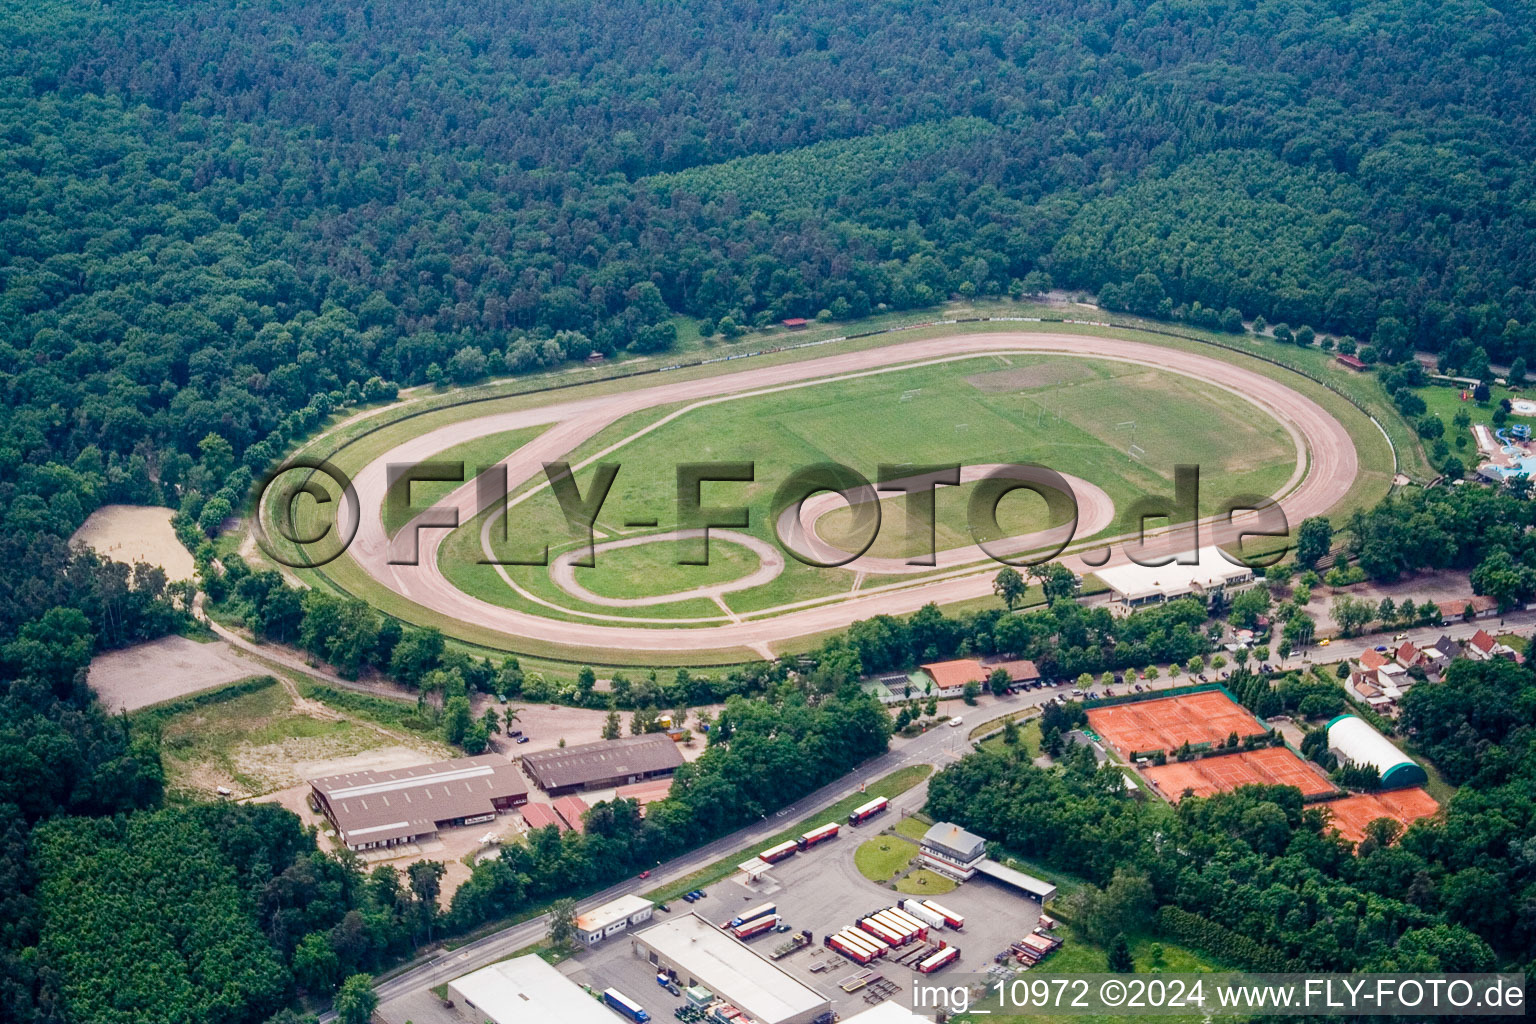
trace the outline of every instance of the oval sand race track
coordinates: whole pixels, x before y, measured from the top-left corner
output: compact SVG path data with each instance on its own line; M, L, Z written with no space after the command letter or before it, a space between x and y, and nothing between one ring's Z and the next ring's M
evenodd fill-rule
M946 604L990 595L997 564L986 564L943 579L870 588L837 601L790 609L770 617L684 629L566 621L493 604L460 591L442 573L437 559L448 530L422 529L418 565L391 564L391 544L381 517L389 464L424 460L450 447L489 434L545 424L547 428L505 459L510 492L543 475L543 463L567 459L579 446L624 416L658 406L692 402L641 431L650 432L694 407L776 390L883 372L893 367L950 361L991 354L1054 354L1135 363L1194 378L1243 398L1282 423L1296 443L1297 469L1276 495L1291 525L1326 511L1348 495L1359 469L1357 453L1346 427L1316 401L1259 372L1203 354L1139 342L1086 335L1023 332L947 336L661 384L620 393L483 416L427 431L368 464L355 478L361 517L347 555L382 586L433 612L516 637L573 647L655 652L751 648L766 655L775 643L840 628L877 614L908 614L931 602ZM480 510L473 480L436 503L458 509L460 523L468 523ZM1239 529L1212 517L1199 522L1201 544L1230 543ZM1184 546L1190 525L1148 533L1170 547ZM1111 546L1110 565L1130 560L1113 537L1098 541L1098 550ZM1061 561L1080 573L1098 568L1070 555ZM592 462L633 439L628 438L585 461ZM409 525L396 538L409 537Z

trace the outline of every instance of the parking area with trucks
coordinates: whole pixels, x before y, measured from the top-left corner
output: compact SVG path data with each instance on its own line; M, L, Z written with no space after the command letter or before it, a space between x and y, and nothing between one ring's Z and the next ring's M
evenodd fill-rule
M765 849L775 860L750 883L744 871L706 888L704 898L688 903L679 900L655 915L655 922L694 913L801 983L826 995L843 1018L883 1001L904 1002L916 981L941 981L946 972L983 973L994 967L994 958L1034 932L1041 916L1041 906L1013 889L979 876L934 900L904 894L864 878L854 866L853 855L859 844L896 824L898 816L874 812L859 823L838 822L836 831L819 825L797 841ZM678 983L679 995L659 983L653 966L635 955L634 935L626 935L562 964L563 973L598 992L614 987L643 1006L654 1022L672 1021L686 1001L685 985Z

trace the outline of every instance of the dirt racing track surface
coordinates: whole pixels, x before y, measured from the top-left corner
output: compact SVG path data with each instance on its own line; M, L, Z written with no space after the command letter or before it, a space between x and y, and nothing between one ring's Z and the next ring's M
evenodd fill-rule
M1052 353L1134 363L1188 376L1228 390L1273 416L1287 429L1296 444L1298 468L1277 496L1290 524L1326 511L1347 495L1358 471L1357 452L1345 427L1316 401L1259 372L1206 355L1141 342L1081 335L1017 332L933 338L695 379L680 380L620 393L477 417L423 433L362 468L355 480L361 515L348 555L379 584L435 613L503 632L511 640L523 637L576 647L606 647L618 651L707 651L746 647L767 654L775 643L840 628L877 614L910 614L929 602L951 603L990 595L997 564L987 563L936 580L867 587L835 603L786 609L766 617L695 628L671 628L564 621L490 603L465 594L446 579L436 563L447 530L422 530L417 565L391 565L391 544L381 517L389 464L424 460L450 447L489 434L538 425L549 427L504 460L510 490L543 474L543 463L564 460L580 445L624 416L658 406L690 401L690 408L764 392L881 372L889 368L961 360L975 355ZM462 524L480 511L474 481L457 488L437 505L457 507ZM1202 544L1231 542L1239 529L1211 518L1200 523ZM1150 535L1173 549L1188 545L1187 526ZM1090 572L1096 567L1070 555L1061 560L1074 570ZM1108 565L1129 560L1114 537ZM1087 523L1104 512L1085 503L1080 516ZM689 411L684 407L646 430ZM408 538L410 526L396 536Z

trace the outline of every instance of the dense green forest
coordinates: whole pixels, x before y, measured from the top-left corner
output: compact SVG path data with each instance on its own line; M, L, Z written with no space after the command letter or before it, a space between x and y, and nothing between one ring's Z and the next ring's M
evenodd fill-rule
M333 408L411 384L517 372L602 350L666 348L679 312L722 330L825 310L837 318L1055 284L1094 289L1153 274L1171 312L1194 304L1356 336L1390 358L1468 340L1498 360L1536 354L1535 246L1530 245L1536 31L1527 4L1298 1L1218 4L961 0L854 7L817 0L662 5L626 0L578 11L542 0L516 4L136 3L97 6L63 1L5 7L0 20L12 42L0 55L0 501L7 535L65 534L101 501L168 502L210 528L241 501L248 479ZM19 622L48 607L24 601Z
M440 922L430 869L402 878L320 856L280 811L164 806L156 743L95 706L80 671L94 652L182 627L192 595L157 572L69 551L67 535L103 502L168 503L189 535L214 534L264 468L341 406L391 397L398 387L520 373L599 353L664 351L685 314L709 337L794 316L849 318L965 297L1088 288L1109 307L1237 330L1245 316L1346 336L1389 364L1427 348L1451 365L1536 358L1535 12L1520 3L1306 0L1215 2L900 0L861 7L816 0L655 3L269 3L45 0L0 7L0 457L0 1019L30 1022L292 1020L284 1004L396 957L441 926L460 927L532 904L568 875L592 883L745 820L830 778L834 729L844 764L853 720L860 754L882 749L889 722L841 686L854 674L955 652L1025 650L1065 675L1204 656L1211 648L1190 610L1175 606L1117 625L1074 607L866 622L824 647L798 689L777 670L635 683L634 706L754 694L660 814L671 837L613 806L582 840L542 835L516 872L482 866ZM1532 942L1530 675L1473 669L1404 709L1409 725L1462 788L1447 819L1350 859L1289 796L1250 793L1185 804L1164 828L1209 862L1149 861L1148 814L1086 770L1055 775L989 758L950 772L955 794L978 778L1018 804L975 804L974 826L1028 844L1039 804L1093 848L1027 851L1078 865L1112 888L1112 863L1144 871L1168 927L1246 936L1292 959L1301 938L1328 965L1527 963ZM1362 568L1383 579L1423 566L1462 565L1503 604L1536 596L1529 512L1465 490L1408 495L1354 520L1350 542ZM205 580L258 633L302 645L349 671L386 665L403 679L483 689L526 685L517 668L454 659L435 638L237 568ZM167 928L167 904L191 915Z

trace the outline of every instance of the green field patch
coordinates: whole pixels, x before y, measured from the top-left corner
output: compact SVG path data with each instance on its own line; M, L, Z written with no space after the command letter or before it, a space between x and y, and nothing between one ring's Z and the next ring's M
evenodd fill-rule
M855 852L855 867L869 880L883 884L890 881L905 870L918 853L918 845L890 835L881 835L862 843Z
M761 565L759 557L748 548L715 536L710 542L708 565L679 565L680 549L676 541L660 540L651 543L597 551L592 568L573 567L575 582L598 596L616 598L633 598L669 594L731 582L755 572Z
M880 512L878 532L865 553L877 558L904 558L967 547L977 542L968 528L968 508L979 484L967 483L956 486L939 486L934 493L934 516L931 524L920 517L909 516L907 497L901 494L877 502ZM985 540L1026 535L1061 525L1070 518L1069 514L1053 515L1045 500L1033 491L1022 489L1007 493L996 505L997 536L989 529L979 539ZM817 534L825 541L845 551L857 551L868 539L868 528L852 507L843 504L817 520ZM908 536L914 525L918 531L916 537Z
M952 891L958 886L955 881L929 869L921 868L907 874L896 883L897 891L909 894L938 896Z

